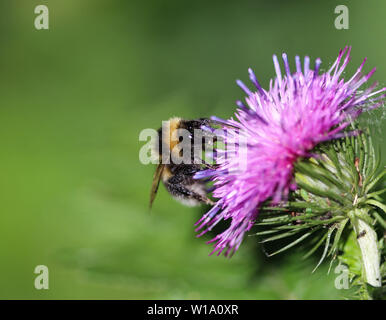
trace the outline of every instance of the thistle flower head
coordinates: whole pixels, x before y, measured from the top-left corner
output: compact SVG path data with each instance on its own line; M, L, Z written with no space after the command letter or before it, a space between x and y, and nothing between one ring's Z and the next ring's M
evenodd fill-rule
M256 88L253 92L238 79L237 83L247 95L244 103L238 100L235 117L228 120L214 118L223 125L222 139L229 148L218 150L217 166L215 170L206 170L197 174L197 178L210 177L214 184L213 196L218 199L216 205L197 222L197 231L201 231L199 236L212 229L219 221L230 219L230 227L209 242L214 244L213 253L229 255L239 248L245 233L251 229L263 203L267 201L276 204L286 200L289 192L296 189L294 177L294 166L298 159L312 156L313 149L320 143L347 135L356 135L355 131L343 130L364 111L378 107L382 102L386 88L376 91L377 82L364 90L360 90L373 74L375 67L367 74L361 73L366 58L351 78L347 80L343 79L342 74L350 60L350 48L346 48L340 51L336 60L327 72L319 74L321 59L316 59L314 66L310 69L310 59L306 56L302 67L299 56L295 57L296 72L291 72L286 54L282 55L285 73L281 73L279 62L276 56L272 56L277 77L270 81L269 91L264 90L259 83L253 71L249 68L249 78ZM245 162L244 168L240 167L240 162ZM246 143L240 143L240 139Z

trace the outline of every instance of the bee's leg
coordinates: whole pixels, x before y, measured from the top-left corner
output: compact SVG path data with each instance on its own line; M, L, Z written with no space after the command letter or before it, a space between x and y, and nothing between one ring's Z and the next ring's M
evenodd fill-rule
M198 193L191 190L184 185L180 183L173 183L172 179L168 179L170 180L165 183L165 185L168 190L172 195L181 197L189 199L193 199L206 204L210 205L214 205L215 203L210 199Z

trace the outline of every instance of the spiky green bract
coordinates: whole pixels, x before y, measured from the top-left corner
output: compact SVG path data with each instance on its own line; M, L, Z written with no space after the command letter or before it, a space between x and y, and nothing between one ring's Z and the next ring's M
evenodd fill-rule
M275 207L262 207L261 215L257 221L260 230L256 233L261 239L262 244L279 240L289 240L281 248L269 253L270 257L300 244L310 247L303 257L308 257L319 249L321 253L320 260L314 270L328 257L335 261L347 265L350 275L351 285L358 286L358 295L362 298L370 298L379 295L383 288L377 288L373 290L371 284L376 287L380 285L379 270L384 273L385 268L384 263L380 268L379 252L383 250L383 239L376 244L376 248L369 250L366 243L373 236L381 239L386 226L385 219L386 207L381 197L386 191L386 187L382 185L386 172L385 168L380 168L379 153L375 152L370 135L366 132L358 135L344 138L318 146L314 153L314 157L300 160L295 164L295 175L298 189L290 195L289 201ZM372 250L375 255L371 259L366 256ZM369 270L375 265L375 270ZM380 255L383 260L385 255Z

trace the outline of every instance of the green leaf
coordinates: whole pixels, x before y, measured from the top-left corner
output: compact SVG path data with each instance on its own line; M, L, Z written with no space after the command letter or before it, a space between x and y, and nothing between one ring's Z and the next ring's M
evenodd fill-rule
M296 234L302 230L292 230L288 232L284 232L278 235L273 236L268 238L263 239L260 243L264 243L273 241L284 238L292 236Z
M365 159L367 156L364 145L364 140L366 140L366 135L364 134L360 134L357 139L358 143L359 153L359 172L363 172L364 165L365 161Z
M328 233L329 232L325 232L324 234L316 244L317 245L315 245L301 258L306 259L314 253L320 246L326 238Z
M364 208L360 209L354 209L353 211L355 216L367 223L367 224L372 225L374 222L368 214L369 208Z
M298 220L311 219L311 218L319 216L320 215L314 214L303 214L305 215L296 216L294 217L289 215L283 216L281 216L277 218L270 218L258 220L259 221L254 224L262 226L267 225L280 224L292 222Z
M378 182L386 173L386 170L383 170L380 174L369 183L365 190L366 192L366 193L370 191Z
M374 192L367 194L367 198L377 197L382 194L386 192L386 188L383 189L375 192Z
M341 181L344 181L343 176L341 169L341 165L340 165L338 157L334 147L332 146L333 147L323 149L325 153L326 153L328 157L332 162L334 166L338 176Z
M300 176L297 172L295 175L298 186L308 191L309 192L321 197L327 198L341 204L343 206L351 202L341 195L335 193L327 190L322 190L319 188L312 186L304 181L302 181Z
M306 175L314 178L322 182L327 186L338 190L346 190L346 187L338 180L337 180L332 172L327 170L320 166L314 164L310 162L302 161L301 161L296 164L295 169L298 172L302 173Z
M350 272L360 277L362 275L361 254L359 247L357 243L356 236L355 232L352 230L349 235L342 249L343 253L342 254L338 256L338 259L348 266Z
M341 238L341 236L346 225L349 220L349 218L347 218L345 219L339 223L339 225L337 228L337 232L334 238L334 241L329 253L327 254L330 255L334 253L335 253L338 248L339 242Z
M335 226L331 227L327 233L326 241L324 250L321 258L316 266L313 270L312 272L313 274L316 270L324 260L327 254L330 241L331 236L333 232L334 232L336 228L334 227Z
M375 210L373 211L372 212L372 213L377 221L379 222L384 229L386 229L386 222Z
M307 233L306 233L302 236L291 243L284 247L271 254L268 254L269 257L273 256L286 250L294 246L302 241L312 234L312 233L316 231L317 230L313 230Z
M300 194L304 200L309 201L310 199L308 194L304 189L300 189ZM309 206L309 202L305 202L308 204Z
M383 204L376 200L372 199L368 200L364 203L370 204L379 208L384 212L386 213L386 205Z

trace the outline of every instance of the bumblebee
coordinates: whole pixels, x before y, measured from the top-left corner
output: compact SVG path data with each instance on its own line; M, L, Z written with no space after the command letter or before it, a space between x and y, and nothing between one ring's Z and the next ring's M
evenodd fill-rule
M198 172L208 168L214 168L214 166L207 164L202 158L198 159L194 149L200 139L202 146L202 150L208 143L204 137L210 137L210 143L216 142L217 138L209 132L202 130L201 126L209 126L213 125L214 121L209 119L203 118L195 120L186 120L176 117L167 120L166 124L158 130L158 140L155 147L155 151L160 160L155 171L153 179L150 197L150 209L155 198L161 180L172 197L184 204L188 206L195 206L204 203L212 206L215 203L207 197L206 182L202 179L194 179L193 176ZM189 148L188 156L181 161L177 161L176 158L181 159L182 150L181 145ZM187 134L182 137L180 133L183 128ZM200 133L198 136L197 131Z

